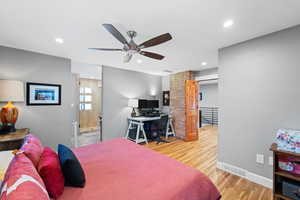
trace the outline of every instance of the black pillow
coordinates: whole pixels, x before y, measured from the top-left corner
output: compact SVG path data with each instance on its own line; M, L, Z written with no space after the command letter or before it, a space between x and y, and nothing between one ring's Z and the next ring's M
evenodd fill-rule
M86 180L85 179L85 174L82 168L80 163L74 153L67 147L59 143L58 148L58 154L62 171L65 179L65 184L66 186L79 187L83 188L85 185Z

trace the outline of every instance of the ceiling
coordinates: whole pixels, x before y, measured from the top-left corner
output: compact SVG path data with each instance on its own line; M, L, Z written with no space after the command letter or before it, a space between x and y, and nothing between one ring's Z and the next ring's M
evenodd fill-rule
M132 0L128 1L114 0L105 1L101 0L87 0L83 1L65 0L29 0L25 1L15 0L2 0L0 10L0 45L8 46L52 55L70 58L75 61L91 64L98 64L123 68L154 74L165 74L164 70L180 71L187 70L199 70L218 66L218 48L230 45L262 35L300 24L300 0L294 0L158 0ZM163 33L170 32L174 39L157 47L153 47L146 49L166 56L165 60L159 61L139 55L135 55L132 61L127 64L122 63L121 52L104 52L87 50L91 47L121 48L121 44L100 25L104 23L112 23L125 35L126 31L133 30L139 32L135 40L138 44ZM223 22L230 18L235 22L233 26L227 29L223 28ZM64 44L58 44L53 40L57 37L64 38ZM202 66L201 62L208 62L207 66ZM143 63L137 63L137 59L141 59Z

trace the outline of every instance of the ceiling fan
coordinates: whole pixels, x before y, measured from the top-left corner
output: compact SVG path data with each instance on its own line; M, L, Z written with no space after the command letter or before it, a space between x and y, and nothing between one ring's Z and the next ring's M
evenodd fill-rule
M120 42L125 46L121 49L105 48L88 48L92 50L109 51L121 51L126 53L124 59L123 58L124 63L125 63L129 62L134 54L138 53L144 56L155 59L160 60L161 60L165 57L161 55L156 53L141 50L143 49L161 44L168 41L172 39L172 36L168 33L166 33L151 39L139 45L136 44L133 39L138 35L135 31L128 31L127 34L130 39L129 43L122 34L111 24L103 24L104 28L109 32Z

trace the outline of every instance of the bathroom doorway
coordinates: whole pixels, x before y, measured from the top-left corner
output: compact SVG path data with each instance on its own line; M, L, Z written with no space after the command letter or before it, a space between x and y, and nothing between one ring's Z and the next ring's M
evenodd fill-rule
M72 62L72 73L76 76L77 82L77 94L75 97L78 104L77 120L74 124L74 146L83 146L96 143L102 141L102 67L98 65L93 65L75 62Z

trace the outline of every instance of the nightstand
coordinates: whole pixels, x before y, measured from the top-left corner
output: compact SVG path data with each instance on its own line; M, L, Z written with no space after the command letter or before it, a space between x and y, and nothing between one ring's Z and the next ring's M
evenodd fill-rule
M22 128L24 129L19 129L15 132L7 133L9 134L0 135L0 151L4 151L11 150L19 149L23 143L24 139L27 134L29 134L29 129L27 128Z

